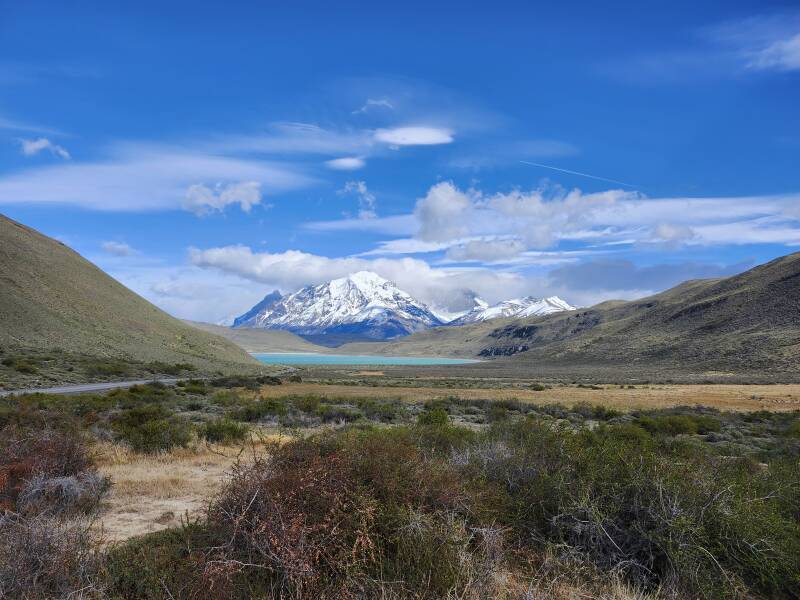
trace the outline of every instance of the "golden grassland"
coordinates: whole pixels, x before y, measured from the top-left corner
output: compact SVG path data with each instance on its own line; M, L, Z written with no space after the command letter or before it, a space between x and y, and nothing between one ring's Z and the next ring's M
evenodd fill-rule
M111 543L178 525L183 520L195 518L203 514L209 501L225 481L226 474L237 460L247 462L253 453L263 449L266 443L289 439L286 435L254 434L247 443L233 446L198 442L191 446L157 454L137 454L120 445L102 442L96 446L95 453L99 471L114 483L104 502L96 526L105 542Z
M621 410L654 409L700 405L731 411L790 411L800 409L800 384L743 385L727 384L656 384L623 389L613 385L586 387L558 385L542 391L535 391L528 389L401 387L376 385L364 386L303 382L263 388L260 392L261 397L277 397L289 395L316 395L328 398L389 398L407 401L424 401L447 397L455 397L468 400L481 399L505 400L512 399L540 404L553 404L558 403L569 405L579 402L589 402Z

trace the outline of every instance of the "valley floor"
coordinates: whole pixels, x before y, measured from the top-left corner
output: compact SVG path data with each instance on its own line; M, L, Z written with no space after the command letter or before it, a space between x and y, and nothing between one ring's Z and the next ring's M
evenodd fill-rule
M700 405L724 410L743 411L767 410L772 411L790 411L800 409L800 384L746 385L704 384L659 384L635 386L601 385L586 386L557 384L540 391L533 390L534 382L519 382L492 387L468 387L464 381L444 382L435 379L403 385L404 382L387 381L379 374L373 373L363 384L333 380L285 384L285 386L264 388L263 396L277 397L289 394L316 395L328 398L374 398L399 399L407 401L423 401L455 396L460 399L518 400L541 404L572 404L578 402L588 402L622 410L653 409Z

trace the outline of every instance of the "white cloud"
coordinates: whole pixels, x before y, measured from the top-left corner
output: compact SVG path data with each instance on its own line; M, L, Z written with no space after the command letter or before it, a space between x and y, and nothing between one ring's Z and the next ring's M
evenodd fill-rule
M19 139L22 152L25 156L33 156L45 150L49 151L53 155L61 158L67 160L71 158L69 152L61 146L54 143L50 140L43 137L35 139Z
M338 156L345 154L358 156L366 154L374 144L372 132L364 129L327 129L311 123L291 122L276 122L269 125L266 131L249 135L225 136L210 143L207 142L200 147L212 152L230 153L247 152L282 155L291 154L312 154Z
M468 192L462 192L449 182L442 182L431 187L426 196L418 201L414 213L420 225L417 237L425 241L443 241L466 237L469 233L475 207L475 202Z
M376 198L374 194L369 191L364 181L348 181L342 189L338 192L340 195L353 194L358 198L359 206L358 219L374 219L377 217L376 210Z
M362 257L331 258L293 250L280 253L258 253L245 246L228 246L203 250L190 249L190 261L197 267L216 269L230 275L236 275L261 284L263 289L280 289L286 293L307 285L317 284L361 270L371 270L396 283L402 288L425 302L450 309L462 299L466 290L473 290L489 301L496 301L531 291L536 282L515 273L476 268L472 269L433 268L425 261L409 258L392 259L386 258L367 259Z
M352 171L361 169L365 166L366 162L363 157L341 157L343 158L332 159L325 162L325 164L329 169L344 171Z
M774 69L784 71L789 71L800 70L800 32L792 37L775 41L764 48L759 50L754 53L747 67L755 69Z
M200 215L223 211L228 205L238 204L243 212L249 212L253 206L260 204L262 196L261 197L260 183L255 181L247 181L224 185L217 183L213 189L203 184L192 184L187 190L183 205L185 209Z
M107 254L114 256L121 257L131 256L137 253L136 250L126 243L114 241L104 241L101 245L102 250Z
M684 225L674 225L667 223L659 223L653 230L653 237L654 241L665 242L671 244L679 244L694 239L697 235L691 227Z
M388 129L379 129L375 131L375 140L395 146L431 145L448 144L454 141L452 130L446 128L422 126L405 126Z
M151 211L180 209L185 199L187 188L199 181L255 181L260 183L262 193L276 193L307 187L317 182L296 167L283 163L195 153L164 146L128 146L116 148L110 160L88 163L75 163L30 169L0 178L0 204L31 203L66 203L90 209L106 211Z
M475 189L462 190L450 182L441 182L431 187L425 196L418 200L414 214L372 219L368 225L355 219L309 223L305 227L319 231L363 230L398 236L412 236L423 242L440 244L443 250L475 239L512 237L522 241L526 249L552 248L565 239L599 245L663 242L693 246L742 245L752 243L800 244L799 194L767 196L699 198L648 198L636 192L617 190L588 194L575 190L567 192L559 188L487 194ZM383 246L379 246L373 253L380 254Z

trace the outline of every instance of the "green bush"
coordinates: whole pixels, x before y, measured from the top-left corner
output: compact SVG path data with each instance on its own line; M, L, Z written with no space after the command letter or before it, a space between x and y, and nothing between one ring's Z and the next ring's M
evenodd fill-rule
M247 426L227 418L219 418L208 422L201 426L198 430L199 436L212 443L229 443L242 440L247 434L248 430Z
M286 415L288 411L287 403L284 399L268 398L262 398L258 400L244 405L233 411L232 415L234 419L242 421L255 422L269 416L281 417Z
M446 409L440 406L435 406L425 410L418 415L417 420L417 425L428 426L441 426L449 424L449 415Z
M652 434L659 434L673 436L681 434L694 434L698 433L698 426L694 419L685 415L664 415L660 416L644 416L638 417L634 423Z
M38 368L33 363L26 359L22 358L11 359L7 358L2 361L2 364L14 369L18 372L28 374L34 374L38 373Z
M135 598L145 600L165 600L173 598L191 598L201 591L201 576L206 560L206 548L218 542L203 524L191 523L180 527L136 537L112 546L107 554L102 571L102 579L110 598Z
M88 375L92 377L125 376L130 373L129 365L121 361L102 361L100 362L92 362L86 366L86 371Z
M125 410L115 417L113 421L114 430L121 439L129 444L134 451L148 453L163 451L167 451L176 447L186 447L191 440L192 429L190 424L159 405L146 405Z
M509 499L497 505L501 507L500 522L511 528L520 543L536 545L539 539L579 553L604 570L618 570L636 584L648 587L670 586L662 591L680 597L716 598L738 596L748 586L768 597L787 597L800 577L800 536L793 490L798 483L797 470L771 475L755 471L748 461L719 458L694 445L662 445L649 436L635 433L632 426L607 426L592 432L584 430L577 433L550 424L528 422L499 424L488 434L495 444L502 444L503 452L477 453L470 461L482 476L503 487ZM696 429L692 420L659 419L655 432Z

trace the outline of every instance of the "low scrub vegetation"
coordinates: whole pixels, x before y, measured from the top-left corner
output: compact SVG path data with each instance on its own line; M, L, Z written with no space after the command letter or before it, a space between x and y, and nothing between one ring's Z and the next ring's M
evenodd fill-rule
M765 469L745 458L728 459L701 447L675 442L671 436L655 437L637 425L621 424L578 430L538 419L502 420L479 434L438 417L432 422L399 428L351 427L276 446L252 464L237 466L229 483L210 506L206 520L119 546L108 556L112 590L127 597L168 597L161 584L172 581L169 595L189 598L202 592L218 598L273 597L379 597L460 598L521 597L549 571L557 578L576 565L598 589L609 589L618 577L630 588L670 597L795 597L800 570L799 473L796 461L778 460ZM436 407L423 414L442 414Z
M219 598L673 598L798 598L800 579L800 418L798 413L726 413L694 407L620 413L596 404L540 405L515 401L463 400L447 397L425 403L379 398L345 398L265 394L271 380L224 378L169 385L148 384L100 395L59 396L35 395L0 400L0 500L6 516L0 518L0 597ZM90 449L93 438L118 444L133 452L154 453L199 443L239 444L285 427L291 428L290 442L253 446L199 519L102 549L87 525L110 487L98 473Z

